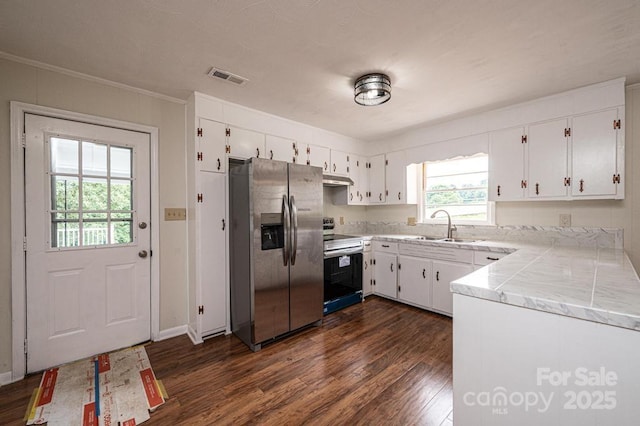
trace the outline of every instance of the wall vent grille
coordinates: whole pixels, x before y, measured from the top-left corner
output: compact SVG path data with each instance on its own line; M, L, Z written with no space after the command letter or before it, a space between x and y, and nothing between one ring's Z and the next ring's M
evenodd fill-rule
M248 79L232 73L214 67L206 74L211 77L227 81L237 85L243 85L248 81Z

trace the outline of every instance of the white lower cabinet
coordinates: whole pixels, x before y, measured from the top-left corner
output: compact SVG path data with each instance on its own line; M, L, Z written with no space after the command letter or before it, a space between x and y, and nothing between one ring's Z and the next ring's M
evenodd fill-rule
M455 280L474 271L473 270L473 265L439 261L433 261L432 279L433 281L433 293L432 308L440 312L452 315L453 309L453 294L450 289L450 283Z
M432 304L431 277L432 265L432 260L406 256L398 256L398 299L409 304L429 309Z
M363 287L363 296L367 296L373 294L373 255L371 249L371 245L372 245L370 240L364 240L363 265L363 271L362 275Z
M383 252L375 253L375 293L387 297L395 299L397 298L397 255L392 253Z

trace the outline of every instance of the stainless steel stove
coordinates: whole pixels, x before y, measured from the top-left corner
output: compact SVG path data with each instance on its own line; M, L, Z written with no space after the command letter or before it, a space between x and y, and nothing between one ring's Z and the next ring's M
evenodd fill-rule
M323 218L324 262L324 315L362 301L362 275L363 241L361 237L346 235L334 234L334 218Z

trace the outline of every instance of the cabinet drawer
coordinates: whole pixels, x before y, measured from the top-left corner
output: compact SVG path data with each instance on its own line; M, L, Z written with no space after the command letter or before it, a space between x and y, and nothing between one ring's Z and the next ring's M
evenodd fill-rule
M377 252L382 252L397 253L398 251L398 243L379 241L373 241L373 250Z
M406 255L420 257L425 257L433 259L444 260L471 264L473 259L473 251L469 250L438 246L432 246L413 244L400 244L399 249L399 253L402 255Z
M482 266L487 265L491 263L501 259L510 253L504 253L488 251L474 251L473 261L474 265Z

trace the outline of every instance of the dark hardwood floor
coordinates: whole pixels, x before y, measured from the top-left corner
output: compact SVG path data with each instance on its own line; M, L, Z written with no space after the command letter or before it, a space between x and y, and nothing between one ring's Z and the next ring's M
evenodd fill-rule
M163 381L169 395L167 402L152 414L148 424L166 425L183 424L194 425L227 424L401 424L451 425L452 395L452 322L449 318L376 297L369 297L365 302L327 316L322 326L310 328L286 339L264 347L259 353L253 353L234 336L218 336L196 346L185 336L149 344L146 348L157 378ZM34 374L21 381L0 388L0 425L24 425L22 419L33 390L39 384L40 374Z

